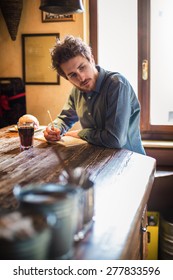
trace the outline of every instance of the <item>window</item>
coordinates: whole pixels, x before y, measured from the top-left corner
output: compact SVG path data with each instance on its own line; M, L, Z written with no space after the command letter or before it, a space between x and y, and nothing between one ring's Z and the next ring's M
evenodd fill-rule
M138 77L137 76L138 84L138 95L141 106L141 133L143 139L172 140L173 138L173 83L171 83L172 76L171 61L173 61L173 34L172 30L173 22L173 4L172 0L136 0L138 8L138 18L135 20L138 21ZM92 49L97 63L98 51L98 36L97 32L98 16L97 0L94 1L90 0L90 40Z
M172 30L173 20L173 4L172 0L138 0L138 94L141 105L141 130L143 139L148 139L173 140L173 92L172 73L172 69L171 69L173 58L173 34Z

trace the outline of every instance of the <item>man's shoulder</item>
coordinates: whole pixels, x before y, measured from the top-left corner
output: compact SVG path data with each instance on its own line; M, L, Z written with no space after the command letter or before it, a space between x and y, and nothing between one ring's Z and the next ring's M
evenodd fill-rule
M96 67L99 73L98 79L97 82L97 88L100 89L100 87L106 86L110 86L110 84L114 85L114 86L119 84L119 83L123 82L123 79L125 82L125 77L121 74L119 72L108 70L99 66L98 64Z
M76 87L74 85L73 87L70 94L70 98L74 100L79 100L79 97L80 99L83 94L83 92Z
M127 79L121 74L122 73L116 72L105 70L105 81L108 80L106 81L110 81L117 84L118 83L124 83L126 81L127 83Z
M71 95L74 95L79 94L80 90L76 87L74 85L71 91Z

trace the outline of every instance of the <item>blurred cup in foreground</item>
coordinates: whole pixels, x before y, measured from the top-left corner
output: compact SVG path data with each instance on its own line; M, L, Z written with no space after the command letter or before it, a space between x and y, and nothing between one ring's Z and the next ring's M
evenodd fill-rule
M19 123L18 121L17 125L20 141L20 146L21 150L27 150L31 148L32 146L33 148L33 144L34 128L34 122Z

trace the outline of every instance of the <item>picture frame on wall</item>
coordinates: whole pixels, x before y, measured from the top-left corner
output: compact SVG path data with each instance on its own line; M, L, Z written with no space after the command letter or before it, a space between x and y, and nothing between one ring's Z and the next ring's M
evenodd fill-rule
M37 34L22 34L22 50L23 72L23 79L25 84L36 85L40 85L44 84L49 85L59 85L60 83L59 75L52 69L51 64L51 59L50 50L54 45L56 41L60 36L60 33L55 33L43 34L45 33Z
M43 23L54 22L62 22L75 21L75 15L73 14L64 14L62 15L50 13L43 11L42 12L42 21Z

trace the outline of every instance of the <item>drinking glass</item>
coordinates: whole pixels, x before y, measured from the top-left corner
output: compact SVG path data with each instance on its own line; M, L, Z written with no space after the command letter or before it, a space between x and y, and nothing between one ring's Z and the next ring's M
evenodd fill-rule
M31 148L32 146L33 148L33 144L34 128L34 122L19 123L18 121L17 125L20 141L20 149L23 150L27 150Z

